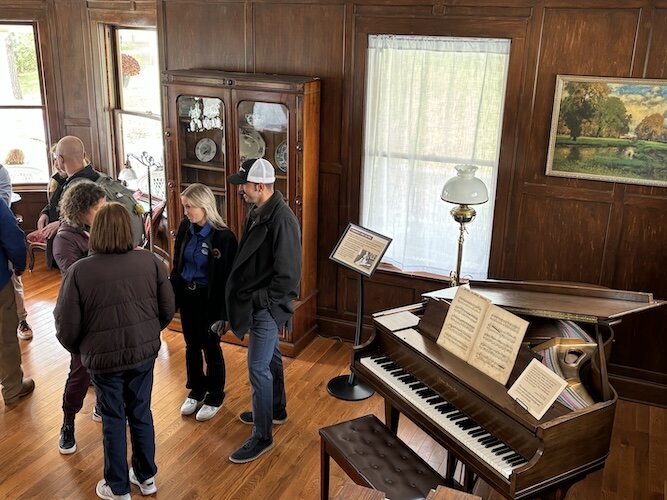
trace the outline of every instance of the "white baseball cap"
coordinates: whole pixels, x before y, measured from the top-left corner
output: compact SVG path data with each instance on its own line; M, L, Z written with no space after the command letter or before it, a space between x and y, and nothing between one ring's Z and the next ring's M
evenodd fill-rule
M236 174L231 175L229 178L229 183L236 185L244 184L248 182L266 184L271 184L275 182L275 170L272 164L267 160L263 158L257 159L249 159L244 161Z

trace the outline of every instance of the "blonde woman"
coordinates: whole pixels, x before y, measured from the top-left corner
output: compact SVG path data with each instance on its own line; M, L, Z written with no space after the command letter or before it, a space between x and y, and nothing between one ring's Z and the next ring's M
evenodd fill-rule
M185 216L181 223L176 237L173 266L170 278L176 297L176 305L180 312L186 350L186 368L187 376L186 387L190 390L181 408L181 415L190 415L196 412L197 421L204 421L214 417L222 405L225 395L225 364L218 334L227 318L225 303L225 285L236 253L237 243L235 236L226 225L217 210L213 193L206 185L195 183L186 188L180 196ZM206 361L206 373L204 372L202 354Z

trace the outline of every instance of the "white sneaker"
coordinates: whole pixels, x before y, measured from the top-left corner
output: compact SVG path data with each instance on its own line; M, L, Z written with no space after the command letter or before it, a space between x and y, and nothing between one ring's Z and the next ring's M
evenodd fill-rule
M111 489L111 487L107 484L106 480L102 479L97 483L96 488L96 493L98 497L107 500L131 500L131 496L129 493L122 495L115 495Z
M28 324L26 320L21 320L18 326L17 331L17 337L21 340L29 340L33 338L33 333L31 328Z
M134 472L133 468L129 468L129 479L132 484L139 486L142 495L146 496L151 495L157 492L157 488L154 477L149 478L143 482L139 482Z
M186 416L194 413L202 403L202 402L195 400L195 399L187 397L181 407L181 414Z
M217 413L220 410L221 406L213 406L204 404L201 408L197 413L196 418L197 421L205 421L210 419L214 417Z

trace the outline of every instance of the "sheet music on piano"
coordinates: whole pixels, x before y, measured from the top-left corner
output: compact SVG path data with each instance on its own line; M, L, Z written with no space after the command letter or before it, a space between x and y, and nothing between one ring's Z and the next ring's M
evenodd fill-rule
M390 331L396 331L417 326L419 322L419 317L411 312L407 311L403 311L395 313L376 317L375 320Z

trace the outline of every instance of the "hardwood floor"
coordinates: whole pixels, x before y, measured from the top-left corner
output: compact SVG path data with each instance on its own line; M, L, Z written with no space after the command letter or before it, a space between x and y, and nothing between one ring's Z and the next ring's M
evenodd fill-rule
M255 462L244 465L233 465L227 458L247 437L251 429L238 420L238 413L251 407L244 348L227 344L223 346L227 368L227 395L222 410L213 420L202 423L180 415L179 408L185 396L184 345L180 334L166 330L163 334L163 344L156 363L153 403L157 445L157 496L164 499L199 498L242 499L319 499L319 428L368 413L383 416L382 400L376 395L363 402L344 402L327 395L326 384L332 377L348 372L350 345L319 337L296 359L285 358L289 421L274 430L276 448ZM21 341L24 371L36 381L35 394L9 410L0 403L0 498L59 498L94 499L94 485L102 476L101 425L90 420L94 396L92 388L76 421L77 453L67 456L60 455L57 446L62 417L61 404L62 390L68 369L69 355L55 339L52 312L60 281L59 272L44 270L43 256L39 255L35 271L24 278L30 323L34 331L33 341ZM617 409L611 453L605 469L589 476L570 490L567 499L664 499L667 491L667 410L621 401ZM446 451L404 418L399 426L399 436L442 473L446 464ZM331 494L352 481L332 462ZM140 498L138 490L133 489L134 498Z

